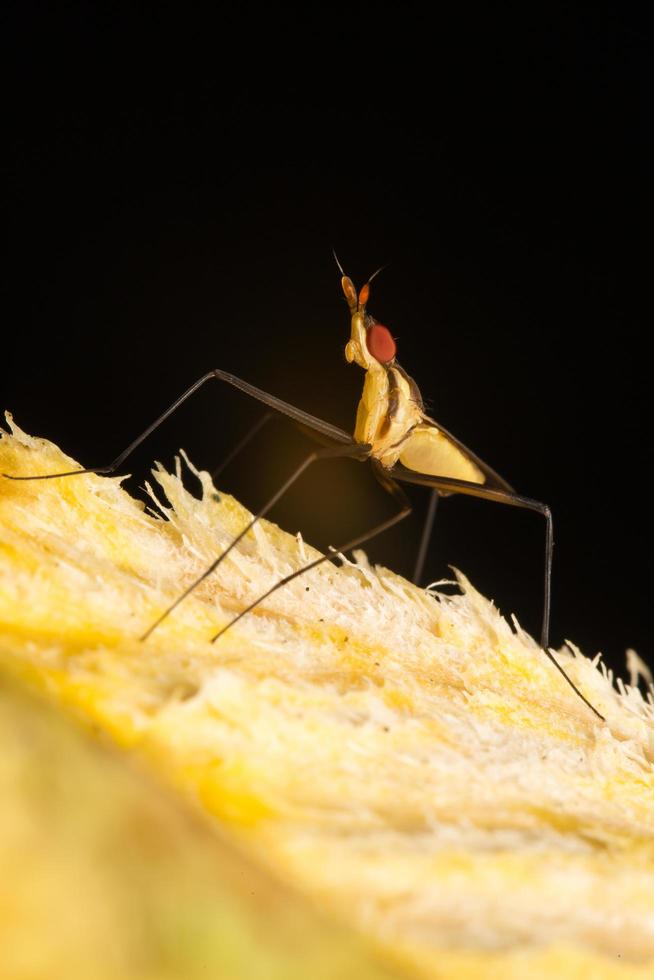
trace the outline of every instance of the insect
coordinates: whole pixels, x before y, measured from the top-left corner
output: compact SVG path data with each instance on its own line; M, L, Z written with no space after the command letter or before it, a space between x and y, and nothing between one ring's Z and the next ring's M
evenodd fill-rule
M396 360L396 344L389 329L374 318L367 308L371 284L379 269L358 292L337 259L343 292L351 314L351 333L344 352L348 362L358 364L366 373L353 436L340 429L218 368L208 372L194 383L108 466L34 476L3 475L16 480L63 478L89 473L109 474L118 469L131 453L208 380L224 381L266 405L270 412L284 415L324 447L312 451L229 545L181 595L151 625L140 639L145 640L206 577L210 576L259 519L264 517L308 467L320 460L347 458L370 463L381 486L393 497L398 507L396 514L276 582L271 588L243 610L212 638L212 642L279 588L323 562L367 542L407 517L412 508L401 484L415 484L428 487L432 492L413 580L419 579L439 498L455 494L469 495L542 514L546 522L543 609L541 644L543 651L581 700L601 719L605 720L571 680L549 650L549 631L553 538L552 516L548 505L517 494L507 482L448 431L427 415L418 387ZM237 447L237 452L263 423L262 419Z

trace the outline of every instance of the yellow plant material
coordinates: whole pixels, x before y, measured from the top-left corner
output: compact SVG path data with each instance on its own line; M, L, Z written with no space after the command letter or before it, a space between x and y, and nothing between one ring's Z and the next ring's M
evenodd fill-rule
M329 922L301 897L275 880L220 834L206 826L142 768L90 740L81 729L34 694L27 692L0 667L0 957L0 976L5 980L275 980L390 980L397 975L373 961L363 939Z
M296 888L330 917L346 922L412 978L652 977L654 970L654 707L634 686L612 685L609 672L570 645L556 655L575 683L608 720L602 724L576 696L529 636L508 622L460 575L461 596L420 590L389 570L370 568L362 555L338 568L328 562L279 590L213 645L207 640L278 579L318 554L297 538L263 521L143 644L137 637L242 529L250 515L186 460L172 474L157 466L150 511L122 491L119 479L91 475L40 482L0 481L0 648L3 666L48 692L57 703L112 739L202 807L216 825L285 886ZM53 445L15 429L0 442L0 472L22 475L55 472L77 465Z

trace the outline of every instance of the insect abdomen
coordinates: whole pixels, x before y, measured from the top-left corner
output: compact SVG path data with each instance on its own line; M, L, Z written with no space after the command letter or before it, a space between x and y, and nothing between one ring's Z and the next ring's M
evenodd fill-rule
M421 424L413 429L402 446L399 459L403 466L413 471L427 475L446 477L481 484L486 483L486 477L476 464L468 457L445 435L435 425Z

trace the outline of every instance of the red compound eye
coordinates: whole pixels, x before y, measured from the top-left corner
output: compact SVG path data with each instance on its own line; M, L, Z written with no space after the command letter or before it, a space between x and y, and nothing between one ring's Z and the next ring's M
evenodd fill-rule
M388 328L380 324L376 323L368 328L366 338L367 347L372 356L382 363L386 363L392 361L396 354L396 345Z

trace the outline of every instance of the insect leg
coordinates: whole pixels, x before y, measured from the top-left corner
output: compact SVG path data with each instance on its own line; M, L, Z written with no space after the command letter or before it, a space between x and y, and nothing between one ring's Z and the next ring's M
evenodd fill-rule
M271 410L264 413L244 435L223 460L211 473L211 477L214 482L224 470L265 426L270 420L280 419L280 415ZM336 443L334 438L326 435L307 425L290 419L300 432L323 445L332 446Z
M370 446L355 443L351 440L349 445L333 447L312 451L296 469L281 487L252 518L245 527L230 544L205 570L156 620L140 638L143 641L147 639L158 625L203 581L218 567L231 551L260 518L264 517L269 511L281 498L291 486L310 465L318 460L343 457L362 458L369 454Z
M428 509L424 524L412 580L415 584L419 585L421 580L427 553L433 530L439 498L439 491L435 488L433 488L430 495Z
M217 467L211 472L211 477L214 482L217 478L233 460L258 433L275 415L272 411L268 411L261 416L257 421L239 441Z
M391 480L383 480L380 476L380 481L386 490L392 494L400 504L400 511L387 520L376 525L364 533L336 548L330 554L322 555L314 561L282 578L267 591L244 609L225 626L212 638L211 642L215 642L228 630L247 614L276 591L296 578L334 557L336 553L348 551L370 540L401 521L410 513L412 508L404 491Z
M274 411L285 415L306 427L322 434L332 441L341 444L350 444L353 440L346 432L319 419L220 369L214 369L200 378L191 386L107 466L94 467L56 473L31 476L14 476L5 473L0 475L13 480L26 480L49 479L93 473L100 474L109 474L115 471L131 454L141 444L171 415L206 382L213 379L224 381L267 405Z
M546 523L543 618L541 636L541 645L545 654L584 703L604 722L605 719L580 691L559 664L549 649L549 633L552 563L553 549L553 522L549 506L541 502L512 493L461 480L428 476L420 473L415 473L397 465L392 471L393 479L428 487L449 493L461 493L537 512L545 517Z

